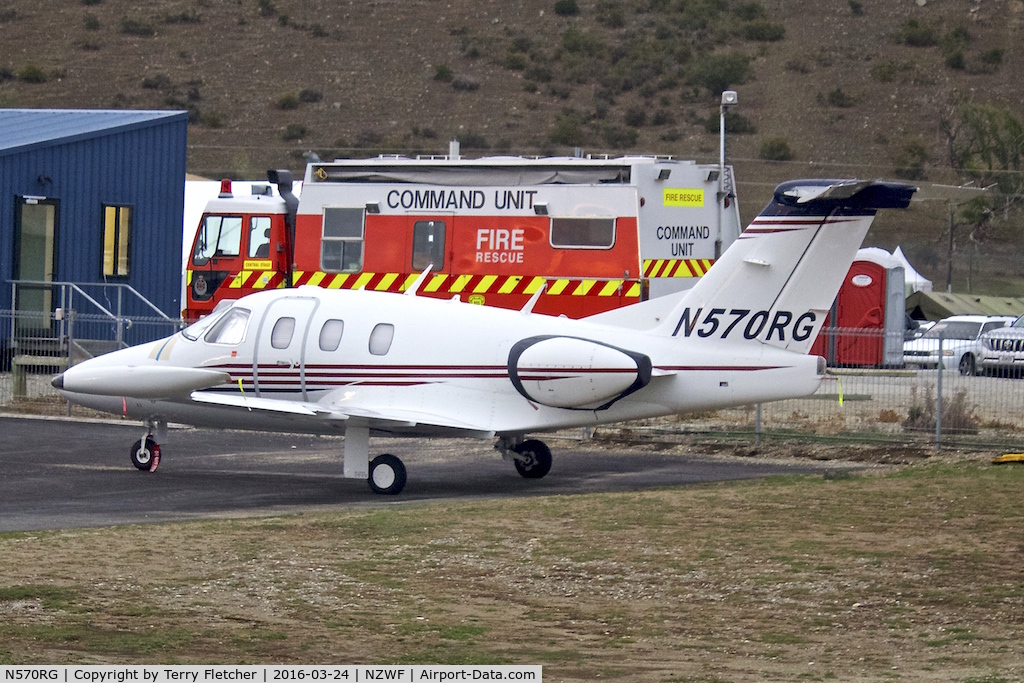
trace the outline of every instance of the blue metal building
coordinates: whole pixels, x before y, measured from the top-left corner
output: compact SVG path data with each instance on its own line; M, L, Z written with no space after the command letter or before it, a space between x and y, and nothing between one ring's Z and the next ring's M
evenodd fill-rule
M167 315L176 318L180 312L181 243L186 159L187 112L173 111L0 109L0 278L1 310L12 307L11 281L59 281L86 284L106 283L130 286ZM41 289L19 292L18 308L54 309L61 303ZM126 305L126 314L156 314L140 300ZM108 302L113 288L99 288Z
M187 140L187 112L173 111L0 109L0 371L7 370L16 354L28 364L43 356L63 355L70 359L170 334L180 313L182 226ZM89 348L88 344L105 341L113 346Z

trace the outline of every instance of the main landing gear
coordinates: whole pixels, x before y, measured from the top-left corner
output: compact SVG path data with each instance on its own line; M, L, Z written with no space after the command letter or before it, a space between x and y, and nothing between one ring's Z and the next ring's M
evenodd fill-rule
M389 495L396 495L403 490L407 479L406 468L400 459L390 454L383 454L374 458L369 464L369 472L367 480L370 487L375 493Z
M550 450L544 442L536 439L532 439L515 441L507 437L501 437L494 447L501 452L504 458L512 460L516 469L522 477L529 479L539 479L548 474L552 465L552 455Z

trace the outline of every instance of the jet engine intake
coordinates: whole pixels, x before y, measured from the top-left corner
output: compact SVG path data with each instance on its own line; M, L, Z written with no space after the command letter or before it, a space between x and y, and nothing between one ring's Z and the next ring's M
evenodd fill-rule
M508 363L509 377L518 392L530 401L547 406L560 408L594 410L606 409L620 399L646 386L651 381L652 365L649 356L587 339L563 336L538 336L521 340L511 348Z

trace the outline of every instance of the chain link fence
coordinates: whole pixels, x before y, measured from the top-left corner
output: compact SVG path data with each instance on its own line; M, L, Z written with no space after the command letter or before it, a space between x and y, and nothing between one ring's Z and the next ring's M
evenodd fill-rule
M762 438L827 438L833 441L878 442L946 447L1024 449L1024 379L1003 376L963 375L955 368L918 370L898 366L878 367L879 351L893 342L882 339L880 331L831 329L824 332L822 342L827 347L848 349L843 362L830 367L828 378L814 395L804 398L720 410L659 421L659 427L676 435L730 436L755 442ZM61 346L71 353L46 355L10 347L11 335L27 314L1 310L0 329L8 343L0 370L0 410L13 411L32 409L74 413L80 409L67 406L50 384L51 377L82 358L75 350L90 346L103 351L103 338L109 350L173 334L178 322L156 317L134 317L126 321L118 339L117 323L105 317L74 313L74 337L66 338ZM54 323L37 317L32 324Z

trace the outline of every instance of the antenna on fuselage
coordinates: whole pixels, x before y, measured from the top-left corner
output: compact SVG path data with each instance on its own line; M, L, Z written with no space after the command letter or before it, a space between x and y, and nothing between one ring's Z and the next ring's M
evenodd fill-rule
M545 281L520 311L520 313L526 315L530 314L541 296L546 289L547 283Z
M416 295L419 288L431 270L433 264L430 264L413 282L406 290L404 293L405 295L414 296Z

